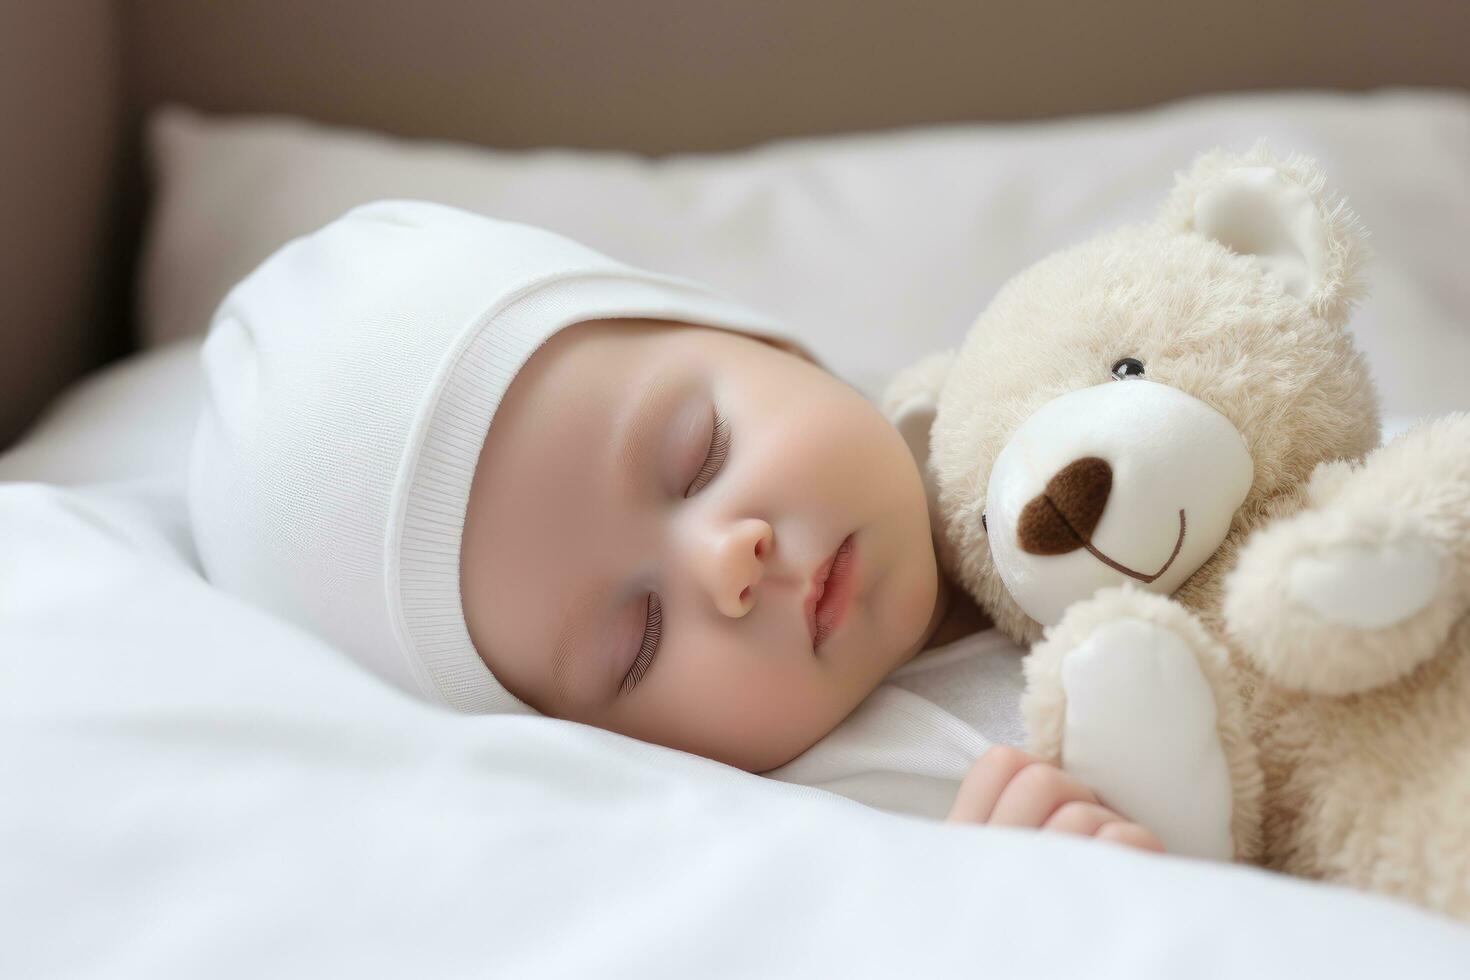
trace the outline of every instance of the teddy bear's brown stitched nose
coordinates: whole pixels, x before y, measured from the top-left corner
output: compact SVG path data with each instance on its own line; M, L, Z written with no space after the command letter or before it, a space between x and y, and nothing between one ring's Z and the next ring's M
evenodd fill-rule
M1112 486L1112 469L1105 460L1095 457L1085 457L1068 464L1048 481L1042 493L1027 503L1020 515L1017 531L1018 543L1023 551L1038 555L1061 555L1086 546L1103 513Z

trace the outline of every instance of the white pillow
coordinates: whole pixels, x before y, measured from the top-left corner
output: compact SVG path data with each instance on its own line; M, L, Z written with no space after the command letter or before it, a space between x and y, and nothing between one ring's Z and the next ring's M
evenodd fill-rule
M970 125L788 141L738 153L648 159L626 154L565 151L513 152L387 138L276 118L207 118L176 107L154 116L150 137L158 190L141 292L143 333L152 344L203 331L223 292L284 241L324 224L354 204L380 197L422 197L552 229L635 265L703 280L785 320L833 369L871 395L900 367L929 351L955 344L1001 283L1035 259L1104 229L1152 215L1179 170L1199 151L1218 145L1244 148L1264 136L1280 149L1314 154L1371 228L1379 259L1372 273L1374 295L1355 316L1355 332L1374 365L1389 414L1416 415L1470 407L1463 375L1470 358L1470 278L1464 275L1464 256L1470 253L1470 93L1401 90L1366 94L1239 95L1183 102L1145 112L1030 124Z
M183 497L188 457L203 398L203 380L199 360L200 338L186 337L117 361L74 382L56 398L17 444L0 455L0 481L39 481L65 485L158 478Z

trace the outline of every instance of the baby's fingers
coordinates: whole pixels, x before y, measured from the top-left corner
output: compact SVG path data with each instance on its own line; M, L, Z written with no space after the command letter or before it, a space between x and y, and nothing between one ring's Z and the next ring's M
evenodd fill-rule
M1097 834L1104 826L1122 819L1119 815L1097 803L1081 801L1072 801L1061 806L1045 823L1042 829L1091 837Z
M960 822L984 824L989 821L996 804L1005 788L1018 773L1039 761L1036 757L1012 747L998 746L990 749L976 761L962 783L947 819L951 822Z
M1073 802L1097 803L1097 798L1083 783L1061 769L1045 764L1035 764L1025 768L1012 779L1001 794L991 814L989 823L1002 826L1040 828L1064 805Z
M1164 849L1155 836L1145 828L1129 821L1117 813L1097 803L1074 801L1062 805L1042 827L1046 830L1092 837L1141 849L1163 853Z
M1110 841L1134 848L1164 853L1164 847L1154 834L1139 824L1119 820L1106 824L1094 835L1097 839Z

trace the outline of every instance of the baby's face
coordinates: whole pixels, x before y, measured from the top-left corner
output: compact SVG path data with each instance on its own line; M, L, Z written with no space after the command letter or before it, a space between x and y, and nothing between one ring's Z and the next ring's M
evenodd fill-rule
M483 659L507 689L546 715L583 722L761 772L789 761L834 728L892 669L918 651L935 618L938 574L919 471L899 434L860 393L803 358L738 333L655 321L593 321L558 332L522 369L496 412L474 478L464 532L461 587L469 632Z

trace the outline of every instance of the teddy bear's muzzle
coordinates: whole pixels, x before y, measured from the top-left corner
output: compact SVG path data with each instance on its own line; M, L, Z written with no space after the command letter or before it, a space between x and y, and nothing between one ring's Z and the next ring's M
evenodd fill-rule
M1225 416L1177 388L1149 381L1127 380L1074 391L1047 402L1018 428L992 468L987 495L987 526L993 560L1007 588L1026 613L1044 626L1057 622L1067 606L1103 588L1129 582L1166 595L1173 592L1218 549L1250 487L1255 470L1243 439Z
M1090 540L1104 509L1111 490L1112 472L1107 461L1096 457L1085 457L1069 464L1047 482L1046 487L1023 508L1017 526L1016 538L1022 551L1035 555L1061 555L1082 548L1104 564L1147 585L1165 574L1179 554L1187 531L1187 521L1184 509L1179 511L1179 536L1167 561L1152 574L1132 569L1116 561L1097 549Z

